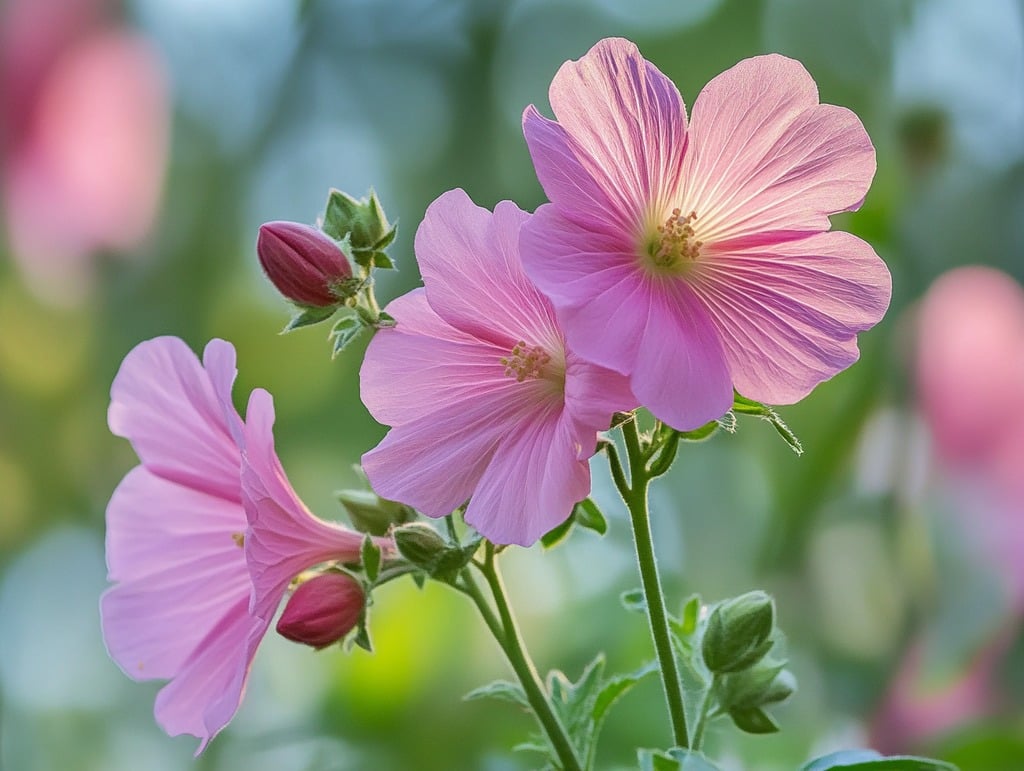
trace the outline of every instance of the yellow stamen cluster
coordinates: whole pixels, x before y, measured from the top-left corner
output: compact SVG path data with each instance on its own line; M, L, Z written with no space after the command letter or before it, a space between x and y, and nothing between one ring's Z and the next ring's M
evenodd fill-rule
M529 347L525 341L520 340L511 350L509 356L501 357L499 361L503 365L505 376L515 378L517 382L522 382L529 378L541 378L544 373L544 368L551 360L551 356L542 348L536 345Z
M673 209L671 215L664 224L657 227L658 238L650 245L649 254L654 266L664 269L676 269L680 267L683 260L694 261L699 255L703 242L695 238L695 231L692 224L698 219L695 210L684 216L678 207Z
M243 548L245 539L244 534L245 533L237 532L231 535L232 539L239 548Z

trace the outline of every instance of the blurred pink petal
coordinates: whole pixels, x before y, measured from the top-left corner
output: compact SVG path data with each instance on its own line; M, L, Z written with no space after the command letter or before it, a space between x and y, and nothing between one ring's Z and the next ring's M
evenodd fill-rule
M519 230L529 216L508 202L499 203L493 214L474 205L462 190L442 194L429 208L416 236L416 252L426 286L387 306L398 326L379 331L370 345L361 371L361 396L373 416L393 427L382 442L363 457L364 470L379 495L414 506L430 516L442 517L469 499L466 520L494 542L528 545L569 516L573 504L587 495L591 483L586 459L594 452L598 432L607 428L613 411L636 406L623 377L583 361L566 347L552 308L524 274L519 257Z
M858 118L843 108L819 104L814 82L798 62L776 55L749 58L712 80L698 97L689 126L676 87L624 39L606 39L578 61L565 63L554 78L549 97L558 122L542 117L532 105L524 114L524 131L539 178L551 201L523 226L522 243L525 270L554 305L570 348L583 358L629 376L633 393L660 419L681 430L693 429L721 415L731 406L734 387L750 398L775 403L792 403L857 359L856 334L876 324L889 304L889 272L868 245L851 236L825 236L831 213L858 208L875 172L874 150Z

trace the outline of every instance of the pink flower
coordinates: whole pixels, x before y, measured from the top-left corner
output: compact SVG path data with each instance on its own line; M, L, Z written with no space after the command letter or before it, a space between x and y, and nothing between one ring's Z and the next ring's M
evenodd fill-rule
M859 207L875 169L873 148L858 118L845 108L819 104L815 83L798 62L776 55L747 59L711 81L697 98L689 127L678 89L625 39L602 40L578 62L564 63L551 84L550 101L558 122L547 120L531 105L524 113L524 131L540 181L550 199L523 228L522 249L525 270L555 307L569 346L584 359L628 375L634 394L660 419L680 430L693 429L721 415L731 406L734 388L747 397L775 404L793 403L858 358L856 334L878 322L889 303L891 276L868 244L848 234L828 231L830 214Z
M130 440L141 461L116 488L107 509L107 564L112 586L101 599L102 627L109 654L133 680L171 680L157 695L154 715L168 735L191 734L201 739L197 754L231 719L240 705L251 662L289 580L301 571L327 559L358 559L359 536L315 520L296 499L277 461L270 432L273 418L269 395L259 389L252 394L249 426L244 426L230 399L236 373L234 348L217 339L207 345L202 366L181 339L165 337L141 343L127 355L113 383L109 419L111 431ZM245 511L263 512L274 507L263 499L265 489L288 506L281 519L265 518L270 527L292 527L293 535L266 529L262 517L250 524ZM260 561L250 570L245 558L255 545L269 542L277 547L280 558L268 571ZM243 448L248 440L249 457L243 482ZM278 592L281 569L293 571ZM324 539L313 549L308 540L316 534Z
M415 248L425 285L387 306L398 326L378 331L368 349L361 373L362 397L374 418L393 427L381 443L363 457L364 470L379 495L414 506L433 518L446 515L469 499L465 519L493 542L527 545L568 517L574 504L588 494L591 485L587 458L595 451L597 432L608 428L612 412L636 406L623 377L586 362L567 349L553 309L523 272L519 254L519 230L529 216L510 202L499 203L493 214L474 205L463 190L452 190L432 202L416 235Z

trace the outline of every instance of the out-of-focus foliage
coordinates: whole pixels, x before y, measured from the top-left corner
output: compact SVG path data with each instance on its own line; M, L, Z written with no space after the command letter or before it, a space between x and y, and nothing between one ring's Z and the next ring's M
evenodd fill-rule
M321 516L342 517L333 491L359 482L350 466L383 435L358 401L357 374L365 338L334 360L320 327L278 336L290 313L260 274L255 255L256 228L266 220L314 221L331 186L362 196L373 186L400 230L391 252L400 268L377 288L383 301L418 285L412 237L428 203L450 187L463 187L482 206L510 197L529 210L543 201L520 130L521 111L530 102L547 112L546 88L558 66L609 34L629 37L677 84L689 105L707 79L749 55L776 50L804 61L825 100L860 114L878 149L878 172L862 210L835 220L872 243L894 273L894 299L887 320L861 338L862 361L781 414L806 449L796 458L764 422L742 419L737 432L682 446L675 465L655 489L654 526L673 611L694 591L713 600L761 586L774 594L800 691L775 713L784 731L771 737L709 736L709 753L736 768L788 770L831 750L874 743L882 751L933 754L974 770L1024 767L1024 653L1020 604L970 532L989 527L975 477L936 461L913 384L917 304L935 278L954 266L980 262L1024 281L1024 5L1018 0L635 0L307 0L156 0L35 2L63 20L40 29L14 19L25 0L0 2L0 169L4 209L0 227L0 768L27 771L338 769L527 769L532 757L509 752L533 727L508 704L460 700L471 688L507 673L469 605L439 587L400 582L379 593L372 611L374 653L312 652L274 637L260 650L243 710L196 762L192 739L164 737L150 717L155 684L134 685L106 658L99 635L97 599L104 586L103 511L110 492L136 459L104 426L109 384L122 356L140 339L176 333L198 350L212 336L230 339L239 350L239 396L260 385L276 396L278 448L296 488ZM626 523L603 471L596 466L594 499L610 517L605 538L578 527L557 549L509 550L507 577L538 664L576 674L602 649L610 671L632 671L652 656L646 626L615 599L637 585ZM142 118L110 96L127 88L99 67L90 92L102 109L97 117L51 84L69 55L116 33L158 73ZM599 753L610 766L636 767L635 747L666 747L668 732L657 682L648 678L627 695L605 725ZM162 189L155 220L130 211L99 229L97 200L123 201L106 183ZM85 140L115 111L152 138L117 168L118 150ZM1005 502L999 525L1024 530L1024 497Z

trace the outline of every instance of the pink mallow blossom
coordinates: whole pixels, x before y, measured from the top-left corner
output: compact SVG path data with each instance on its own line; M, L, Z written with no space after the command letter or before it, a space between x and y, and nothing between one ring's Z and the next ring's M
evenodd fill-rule
M858 359L856 335L881 320L890 299L890 273L868 244L845 232L829 232L829 214L859 208L875 171L874 149L859 119L846 108L819 104L815 82L798 62L775 54L746 59L711 81L696 98L690 122L676 86L624 39L605 39L579 60L563 64L548 92L557 122L543 117L532 104L524 113L524 132L540 182L552 203L541 206L522 231L524 269L555 307L568 344L581 358L628 375L634 394L659 418L679 430L690 430L722 415L731 406L734 388L747 397L774 404L792 403Z
M380 330L371 342L361 372L362 397L374 418L393 427L381 443L363 457L363 467L375 490L383 497L412 505L431 517L446 516L469 499L465 520L494 542L527 545L568 517L574 504L588 495L590 485L588 459L595 450L598 431L608 429L612 412L636 406L624 377L586 362L567 349L553 309L522 270L519 253L519 230L529 216L510 202L500 202L493 213L474 205L463 190L452 190L432 202L416 235L415 249L425 286L393 301L386 310L398 321L396 327Z
M277 460L270 431L274 415L269 394L259 389L252 393L248 426L243 424L230 399L236 373L234 348L219 339L207 344L202 365L181 339L165 337L143 342L127 355L112 385L109 424L113 433L128 438L142 462L119 483L108 506L106 547L109 580L116 584L101 597L102 630L110 655L130 678L170 680L156 698L155 717L168 735L191 734L202 740L197 753L230 721L239 707L254 654L292 577L321 561L359 559L360 535L315 519L296 498ZM268 568L258 544L271 544L278 558ZM282 581L281 570L293 571ZM249 566L246 557L257 555Z

